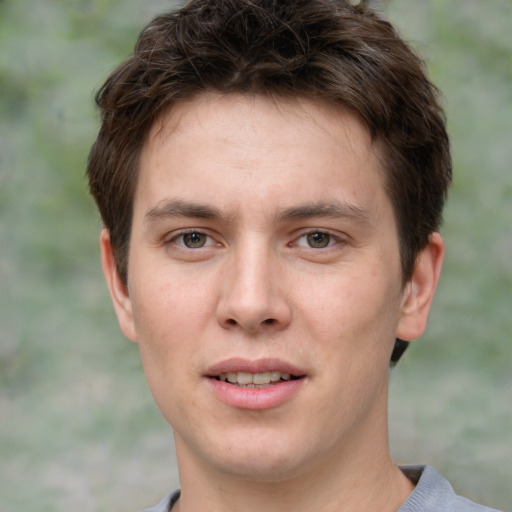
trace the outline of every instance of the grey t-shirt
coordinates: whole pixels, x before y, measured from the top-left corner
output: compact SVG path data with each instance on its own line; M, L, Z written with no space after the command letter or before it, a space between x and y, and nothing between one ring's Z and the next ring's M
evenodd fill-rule
M405 466L400 468L404 473L416 486L414 490L400 508L397 512L499 512L496 510L473 502L456 494L449 482L440 475L435 469L427 465L425 466Z
M447 480L442 477L435 469L427 465L425 466L405 466L400 468L404 473L416 486L414 490L397 512L499 512L499 511L480 505L460 496L456 495L453 489ZM178 490L166 496L159 504L154 507L147 509L141 512L170 512L173 506L177 501L181 492Z

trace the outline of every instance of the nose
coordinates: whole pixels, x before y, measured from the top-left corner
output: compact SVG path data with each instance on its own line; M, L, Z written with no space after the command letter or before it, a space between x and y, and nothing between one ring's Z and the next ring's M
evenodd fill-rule
M228 329L238 329L251 334L275 332L284 329L290 324L292 313L288 298L289 294L283 281L283 275L277 258L270 249L257 248L248 246L235 252L224 273L216 312L218 321L221 327Z

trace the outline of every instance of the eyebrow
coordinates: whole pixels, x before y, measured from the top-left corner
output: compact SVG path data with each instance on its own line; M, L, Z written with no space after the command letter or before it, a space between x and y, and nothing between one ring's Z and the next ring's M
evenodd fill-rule
M226 221L227 217L217 208L210 205L198 203L194 203L177 199L172 200L167 200L160 203L155 207L149 210L145 216L145 224L152 224L162 219L177 217L185 217L205 219L220 220Z
M370 224L370 216L368 212L358 206L341 201L332 201L330 202L316 202L308 203L288 208L278 213L275 218L275 223L280 223L288 221L306 219L318 217L339 218L347 218L362 224ZM231 217L225 214L219 209L213 206L207 204L191 202L177 199L163 201L146 213L145 218L145 224L154 224L160 220L175 217L184 217L213 220L220 220L227 223Z
M340 218L347 218L355 221L361 224L370 224L371 218L368 212L357 205L351 204L341 201L325 202L315 202L288 208L278 214L276 218L276 222L305 219L317 217Z

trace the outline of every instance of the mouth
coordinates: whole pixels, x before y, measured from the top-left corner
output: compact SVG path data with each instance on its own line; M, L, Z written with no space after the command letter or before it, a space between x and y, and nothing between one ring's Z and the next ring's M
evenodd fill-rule
M253 373L240 371L238 372L231 372L221 373L216 376L212 376L211 378L239 387L248 388L264 388L273 386L283 382L299 379L303 377L279 371L268 371Z
M308 377L307 373L302 369L286 361L279 359L270 358L251 360L235 357L215 364L209 368L205 376L210 384L213 394L223 403L236 409L257 410L266 410L276 408L290 401L302 389Z

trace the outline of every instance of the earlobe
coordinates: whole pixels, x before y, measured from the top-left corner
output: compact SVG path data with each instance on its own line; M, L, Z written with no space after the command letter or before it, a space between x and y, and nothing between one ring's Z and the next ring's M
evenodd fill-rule
M418 255L413 274L411 279L405 288L400 317L396 337L407 341L411 341L421 336L425 330L430 309L441 271L444 254L444 243L439 233L433 233L430 237L428 245Z
M104 228L101 233L100 238L100 243L103 272L107 283L117 318L121 329L124 335L132 341L136 341L137 339L132 310L132 302L127 287L120 277L116 264L108 230Z

